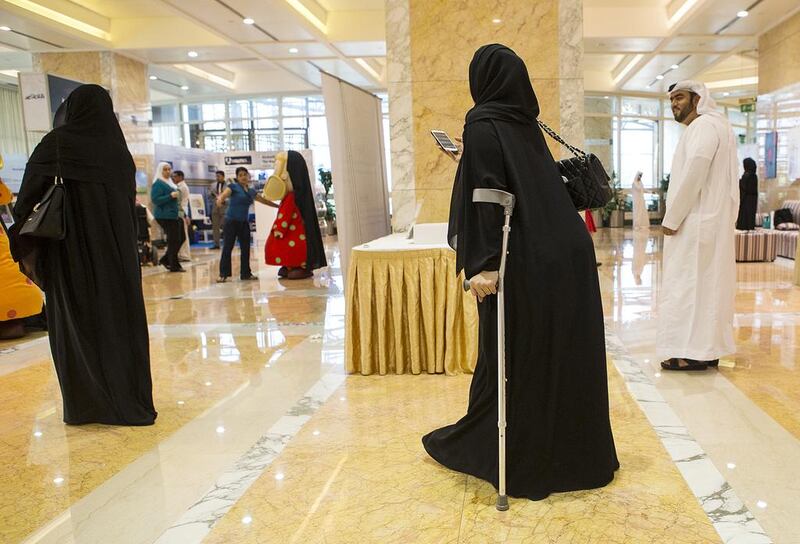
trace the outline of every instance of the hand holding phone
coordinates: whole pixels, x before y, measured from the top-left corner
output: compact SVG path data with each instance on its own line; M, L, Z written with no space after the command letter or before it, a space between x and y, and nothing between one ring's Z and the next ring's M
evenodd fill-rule
M461 152L461 150L457 144L449 137L445 131L439 130L431 130L432 135L441 149L454 160L458 160L457 157Z

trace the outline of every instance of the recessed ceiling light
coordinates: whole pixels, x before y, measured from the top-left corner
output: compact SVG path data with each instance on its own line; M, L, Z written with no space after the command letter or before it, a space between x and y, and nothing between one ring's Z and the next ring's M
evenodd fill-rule
M253 519L250 515L247 515L242 518L242 523L246 525L249 525L251 522L252 524Z
M677 64L673 64L671 67L671 69L675 70L679 68L679 65Z
M199 55L197 51L190 51L186 54L191 58L197 58Z
M749 14L749 12L745 10L742 10L737 13L737 17L742 18L747 17Z
M656 79L659 80L663 80L664 78L664 76L660 74L656 76Z
M726 96L730 96L730 92L725 92L724 91L723 96L728 97Z
M736 464L732 462L728 462L730 463L727 463L727 468L732 470L736 468Z
M503 21L502 20L498 18L495 18L491 21L495 24L499 24Z
M36 431L32 434L37 438L38 438L42 437L43 433L40 431Z
M7 26L0 26L0 31L6 31L6 32L11 30L11 28Z
M225 427L223 426L219 426L216 428L216 432L219 434L223 434L225 431Z
M299 49L295 47L291 47L290 49L289 47L289 53L294 54L295 54L299 52Z
M243 19L243 23L247 25L252 25L255 23L254 19L248 17Z
M283 475L285 474L278 472L280 473L275 474L275 479L281 481L279 480L283 480L285 476Z
M764 509L768 506L766 502L762 500L760 500L756 503L759 508Z
M64 478L59 476L60 477L56 477L53 481L53 483L57 485L61 485L65 480Z
M611 97L607 96L602 97L605 99L609 99Z
M189 90L189 86L187 85L182 85L181 87L181 91L182 90L186 91Z
M152 80L157 80L158 78L157 76L153 75L149 76L149 79Z

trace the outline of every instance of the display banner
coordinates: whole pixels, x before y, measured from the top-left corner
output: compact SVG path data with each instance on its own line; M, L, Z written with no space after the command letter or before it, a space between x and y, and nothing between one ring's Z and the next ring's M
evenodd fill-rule
M173 170L179 170L183 171L187 181L192 180L208 180L209 182L215 178L214 174L219 158L218 154L215 152L191 148L161 144L154 144L154 163L157 164L162 161L171 164ZM150 176L154 176L153 172Z
M45 132L51 129L52 123L50 105L48 94L47 81L47 75L38 73L19 73L19 80L20 94L22 98L23 116L26 131L41 131Z
M350 254L353 247L390 234L391 230L389 212L381 103L377 96L323 72L322 84L331 154L332 176L335 191L338 237L342 267L342 274L346 281Z

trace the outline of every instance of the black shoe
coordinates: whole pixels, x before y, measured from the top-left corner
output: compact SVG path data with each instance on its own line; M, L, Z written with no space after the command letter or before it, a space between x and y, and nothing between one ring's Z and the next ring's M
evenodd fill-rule
M716 360L706 361L707 366L715 368L719 366L719 359L714 359Z
M286 278L288 275L289 271L287 267L286 266L282 266L278 271L277 276L280 278Z
M174 273L183 273L187 272L187 270L181 267L177 267L179 268L169 269L169 272Z
M258 277L252 274L247 277L244 277L240 279L243 281L257 281L258 279Z
M707 362L683 358L672 358L661 362L661 367L666 370L683 371L703 371L707 369Z

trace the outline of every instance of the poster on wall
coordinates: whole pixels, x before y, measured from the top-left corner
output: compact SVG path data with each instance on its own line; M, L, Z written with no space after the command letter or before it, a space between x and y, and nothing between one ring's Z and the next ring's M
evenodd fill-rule
M187 181L207 180L210 181L214 179L214 175L218 158L217 153L201 149L187 148L180 146L176 146L161 144L155 144L154 149L155 165L162 161L168 163L172 166L173 170L182 170Z
M23 117L26 130L31 131L49 131L51 128L51 115L49 99L47 93L47 80L45 74L29 73L19 73L19 86L23 104Z
M777 161L778 139L778 133L774 131L766 134L765 143L765 174L767 179L773 179L777 177Z

